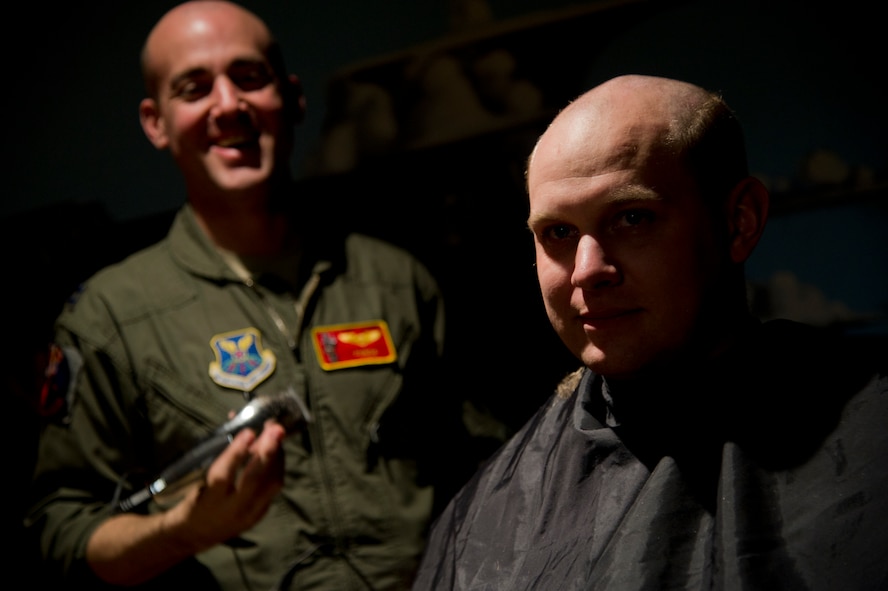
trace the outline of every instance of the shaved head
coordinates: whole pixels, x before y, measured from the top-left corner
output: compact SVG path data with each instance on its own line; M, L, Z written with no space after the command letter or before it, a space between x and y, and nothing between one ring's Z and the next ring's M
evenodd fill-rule
M618 159L630 157L640 149L649 150L665 147L674 134L697 108L706 101L709 95L699 88L683 82L654 77L632 75L612 79L582 95L562 110L543 135L534 151L557 157L570 152L588 154L583 148L593 132L596 139L616 138L620 149L607 152L606 157Z
M150 32L143 46L141 54L141 65L146 92L150 98L157 98L159 80L168 67L167 57L176 53L174 45L177 39L188 37L184 34L187 30L195 31L207 27L207 23L213 21L213 26L218 27L220 23L228 23L231 28L249 31L256 46L263 51L278 76L286 77L286 70L280 48L266 25L258 16L237 4L223 0L191 0L176 6L163 15Z
M567 155L576 159L574 163L581 168L588 166L592 160L599 159L601 167L618 166L632 160L638 162L648 159L674 160L686 165L699 184L702 196L717 203L720 196L749 174L742 131L732 111L719 95L687 82L662 77L639 75L624 75L609 80L583 94L561 111L541 137L530 155L527 172L529 182L534 169L555 162L564 167ZM594 150L595 145L607 146L607 150ZM546 156L536 162L539 152Z

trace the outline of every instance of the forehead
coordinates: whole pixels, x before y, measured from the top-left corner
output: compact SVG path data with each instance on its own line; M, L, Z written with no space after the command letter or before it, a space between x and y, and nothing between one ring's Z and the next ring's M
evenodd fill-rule
M658 203L670 207L696 207L699 200L696 183L689 170L664 140L670 129L659 118L627 112L601 119L598 113L584 112L554 123L541 138L528 169L530 222L593 215L604 207Z
M233 61L267 61L267 51L271 42L270 35L262 23L250 15L231 11L230 9L211 10L187 10L180 13L172 13L162 20L151 34L146 45L146 56L150 67L158 79L168 78L185 71L200 69L213 71L226 69Z
M632 95L625 96L619 95L597 99L593 96L572 104L557 117L541 137L538 148L540 164L568 165L581 172L642 164L652 159L654 153L664 150L674 120L662 104L645 96Z
M666 148L663 139L668 130L656 120L620 116L604 117L598 112L583 112L554 122L541 138L530 161L528 171L528 185L532 198L541 188L557 186L566 189L599 184L618 184L621 180L638 182L664 176L671 176L678 170L678 159Z

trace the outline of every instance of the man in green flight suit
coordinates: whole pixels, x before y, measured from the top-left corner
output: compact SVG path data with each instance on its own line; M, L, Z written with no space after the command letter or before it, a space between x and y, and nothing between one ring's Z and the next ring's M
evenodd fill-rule
M439 459L444 436L451 447L461 440L460 402L442 395L443 304L436 280L416 258L391 244L336 229L335 220L320 224L304 195L298 197L289 165L293 127L301 121L305 106L298 78L287 73L280 50L266 25L254 14L231 2L212 0L181 3L163 16L149 34L141 56L148 95L139 106L141 125L155 148L169 150L184 179L188 197L165 239L92 276L57 318L52 368L45 392L57 392L58 414L42 433L26 526L40 549L44 574L67 586L214 589L406 589L410 585L435 511L476 465ZM311 417L289 433L277 422L239 431L208 468L202 481L169 506L155 499L121 512L118 502L139 490L252 399L294 391Z

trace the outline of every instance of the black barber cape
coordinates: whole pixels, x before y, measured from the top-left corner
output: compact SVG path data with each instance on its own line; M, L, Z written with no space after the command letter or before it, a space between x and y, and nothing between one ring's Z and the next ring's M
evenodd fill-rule
M578 371L455 497L435 525L414 590L664 590L888 590L888 381L883 350L865 352L831 335L783 320L754 325L746 339L726 359L692 372L670 371L628 390L613 390L589 370Z

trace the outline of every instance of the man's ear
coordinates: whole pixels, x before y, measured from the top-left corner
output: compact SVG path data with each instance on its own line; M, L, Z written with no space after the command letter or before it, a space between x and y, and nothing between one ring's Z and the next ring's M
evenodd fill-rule
M749 176L737 184L732 191L727 206L731 260L736 263L743 263L750 257L763 233L768 217L770 198L767 188L755 177Z
M294 126L302 123L305 117L306 111L306 100L300 78L294 74L290 74L284 81L283 95L285 99L287 109L291 115L292 123Z
M165 127L165 123L159 112L156 101L150 98L145 98L140 102L139 109L140 122L144 132L150 142L159 150L166 149L169 144L169 139Z

